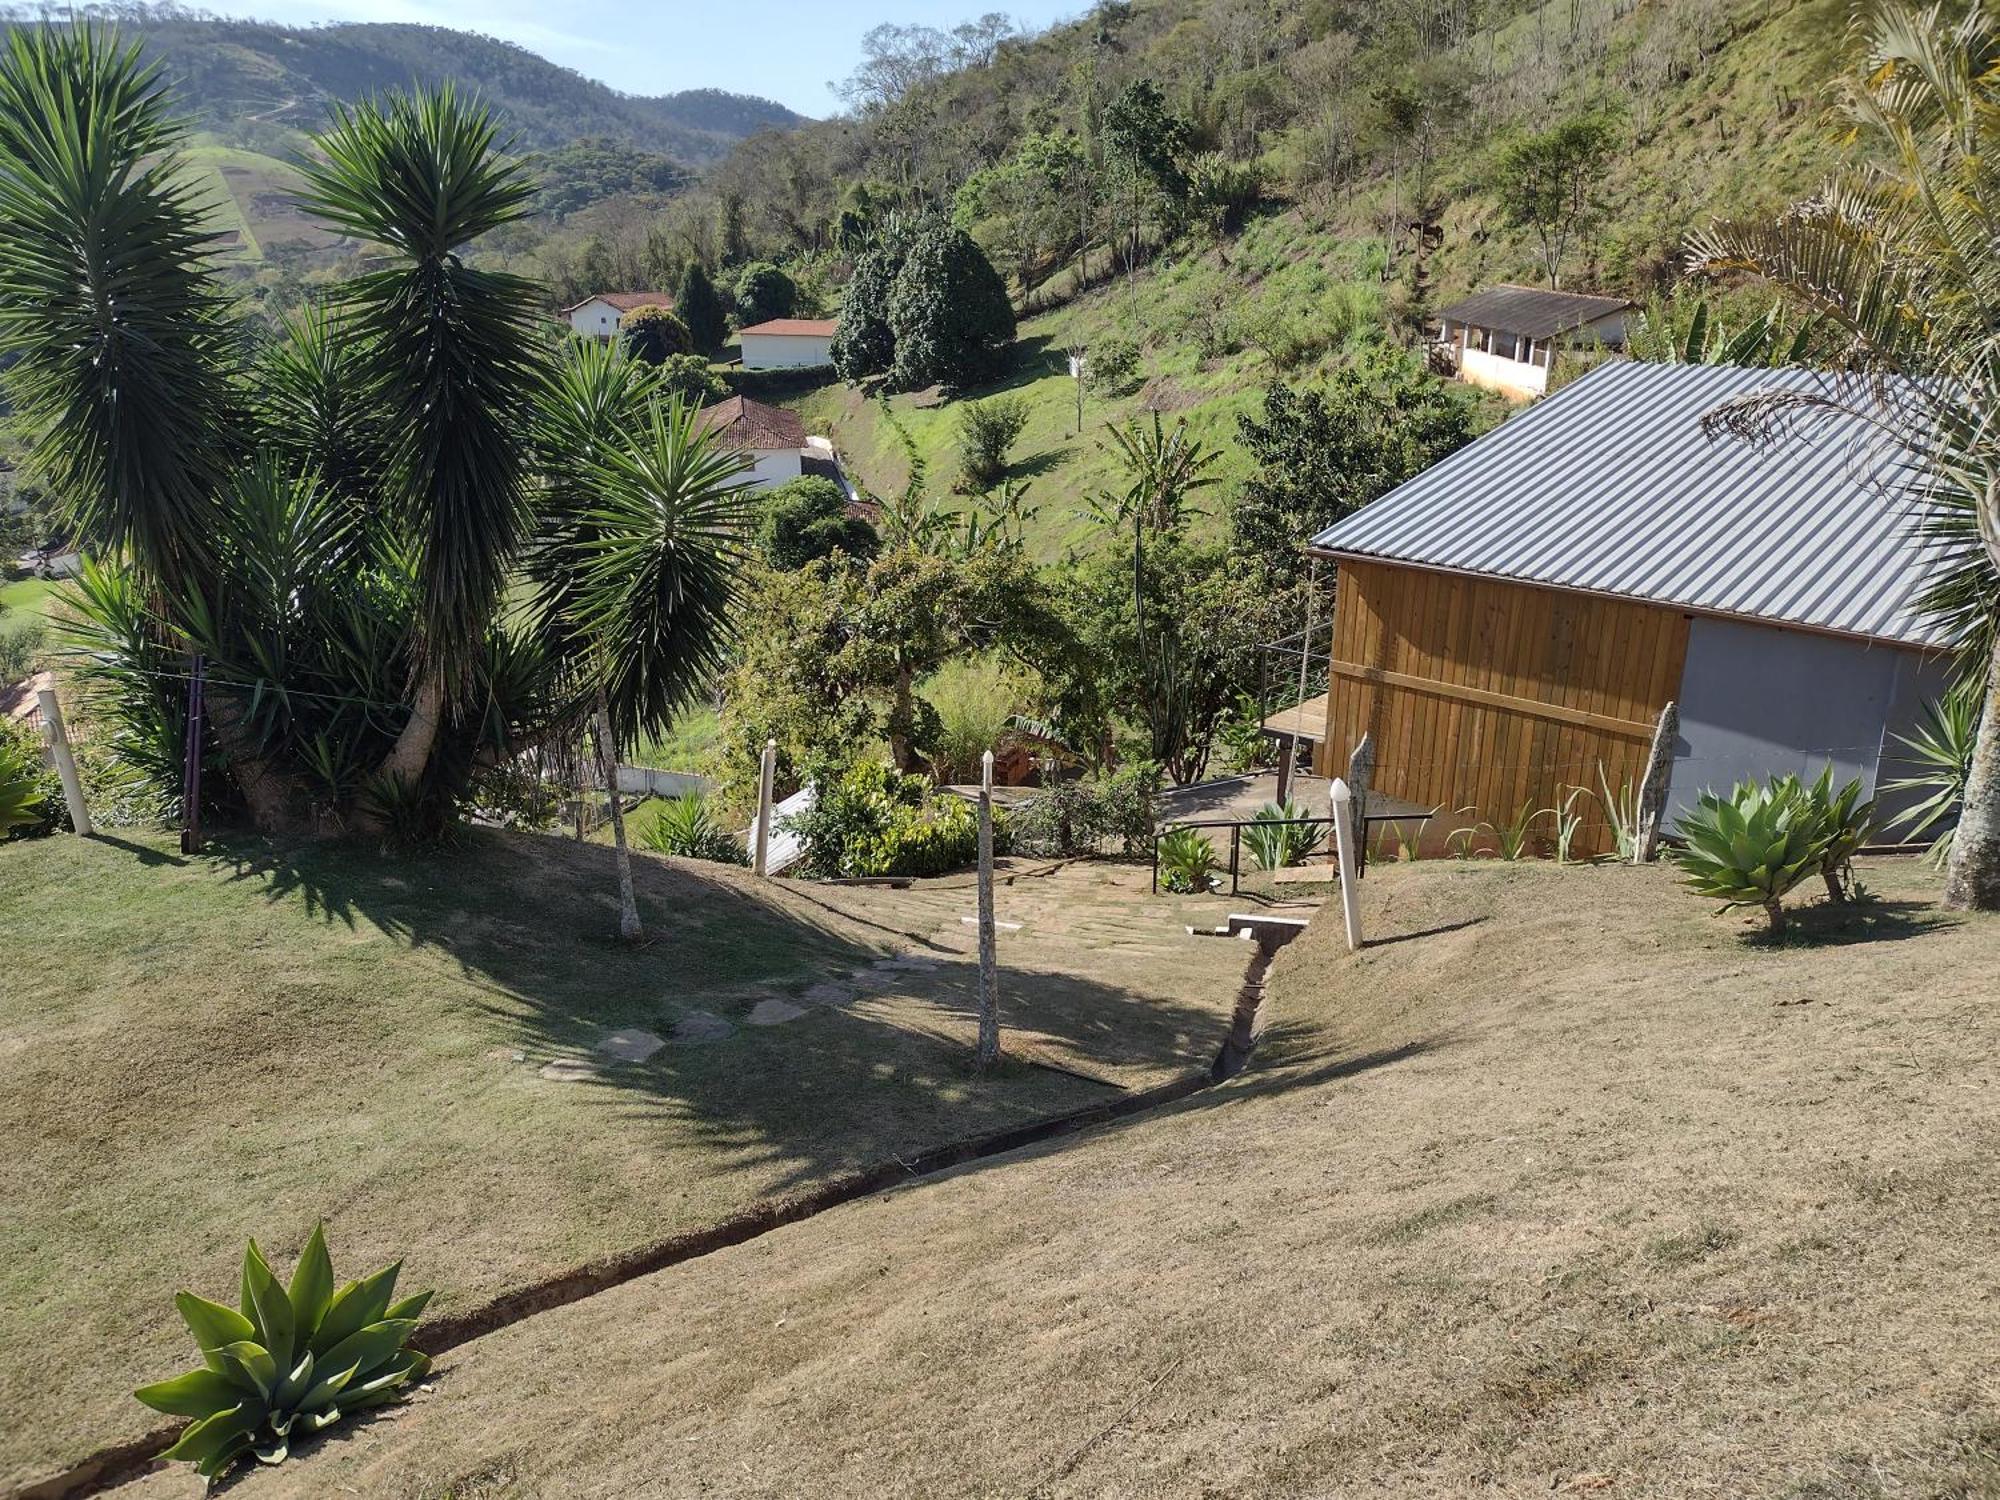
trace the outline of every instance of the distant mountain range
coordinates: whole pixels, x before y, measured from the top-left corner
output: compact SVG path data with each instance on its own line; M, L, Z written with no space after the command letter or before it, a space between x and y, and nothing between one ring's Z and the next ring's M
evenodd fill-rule
M761 130L796 126L805 118L771 100L707 88L647 98L625 95L508 42L472 33L411 24L341 24L310 28L201 17L168 7L135 9L118 18L124 32L140 37L175 81L175 100L199 127L237 135L259 126L309 130L323 124L328 103L353 101L384 89L449 78L476 90L503 114L518 148L549 150L588 138L607 138L699 167L724 155L733 143Z

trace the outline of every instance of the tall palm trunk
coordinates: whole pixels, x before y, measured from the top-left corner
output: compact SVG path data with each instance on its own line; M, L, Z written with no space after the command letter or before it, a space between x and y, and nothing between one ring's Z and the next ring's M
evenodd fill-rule
M1998 637L1988 667L1984 705L1947 870L1944 904L1953 909L2000 910L2000 641Z
M637 905L633 873L617 782L618 758L607 693L600 685L595 701L595 735L600 772L608 793L621 901L620 937L628 943L638 941L644 936Z
M412 701L410 716L381 766L382 775L413 785L424 775L439 732L445 697L443 669L434 656L420 675Z

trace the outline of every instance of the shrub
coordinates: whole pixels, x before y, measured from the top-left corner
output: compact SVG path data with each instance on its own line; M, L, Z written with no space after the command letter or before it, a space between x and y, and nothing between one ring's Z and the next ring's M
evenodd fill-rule
M965 402L958 410L959 435L958 450L967 489L978 492L990 490L1006 476L1010 450L1029 422L1029 405L1020 398L997 397L986 400Z
M1176 828L1162 835L1159 840L1160 884L1162 889L1177 894L1208 894L1218 884L1216 852L1209 839L1192 828Z
M1274 870L1300 864L1320 850L1325 840L1325 826L1297 824L1292 821L1310 816L1302 806L1289 799L1285 802L1267 804L1255 814L1251 823L1243 832L1243 842L1261 870Z
M1127 391L1136 383L1140 365L1140 349L1131 340L1113 335L1089 347L1086 354L1085 379L1091 389L1103 395L1117 395Z
M1676 832L1685 844L1670 855L1696 893L1721 899L1725 909L1750 904L1765 910L1773 936L1784 930L1783 896L1821 866L1822 850L1813 813L1781 779L1767 784L1741 782L1726 796L1704 791L1695 809L1677 821Z
M59 789L53 799L50 794L54 774L45 765L31 731L12 723L0 727L0 833L11 839L36 836L51 831L54 824L54 808L61 805Z
M672 356L692 353L693 341L686 326L671 309L656 305L646 305L634 309L621 320L620 329L625 346L632 355L650 365L661 366Z
M1017 694L1000 660L992 656L952 661L940 668L922 688L922 695L938 713L938 729L930 754L934 774L943 782L971 783L979 779L983 752L997 748L1007 736L1017 703Z
M735 285L735 301L740 325L746 327L769 321L793 316L797 305L797 288L790 276L769 262L752 262L742 268Z
M921 777L901 774L883 763L861 763L832 780L823 778L812 810L787 822L804 844L804 872L818 877L933 876L965 867L977 858L977 816L970 804L955 796L934 796L929 782ZM1003 820L995 814L996 849L1003 843Z
M646 827L640 838L641 846L650 852L727 864L742 865L748 862L741 840L712 820L704 797L696 793L664 800L652 822Z
M659 384L663 395L677 395L686 403L699 407L711 405L724 399L729 394L725 382L711 367L707 359L699 354L681 353L667 356L659 365Z
M1101 853L1106 841L1117 840L1120 852L1128 856L1149 854L1153 836L1153 799L1159 788L1158 768L1142 763L1095 781L1058 782L1048 786L1014 816L1013 848L1039 856L1068 858Z
M0 626L0 684L13 683L31 674L43 656L46 643L46 628L39 620L10 630Z
M847 500L837 484L820 476L804 476L773 488L763 500L757 535L758 546L774 567L790 572L839 551L856 558L871 558L880 543L874 527L865 519L847 514Z
M212 1480L248 1451L267 1464L285 1460L291 1435L318 1432L349 1416L393 1401L430 1367L427 1356L404 1347L431 1295L429 1291L392 1302L400 1263L336 1290L322 1228L315 1227L287 1288L279 1284L253 1239L244 1254L241 1312L181 1291L174 1301L202 1353L204 1367L136 1390L135 1397L154 1410L193 1419L164 1457L193 1462L197 1474Z

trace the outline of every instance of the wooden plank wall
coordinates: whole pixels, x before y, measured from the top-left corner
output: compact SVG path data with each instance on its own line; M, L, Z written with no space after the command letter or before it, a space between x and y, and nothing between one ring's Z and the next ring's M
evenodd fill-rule
M1321 774L1339 774L1364 732L1376 737L1375 784L1382 792L1444 809L1428 833L1433 846L1456 827L1513 822L1520 809L1556 807L1576 785L1590 788L1573 806L1586 820L1572 851L1580 856L1610 851L1613 840L1597 795L1599 763L1613 793L1640 780L1659 708L1679 694L1688 636L1687 616L1668 608L1393 565L1342 561L1339 571L1327 732L1319 753ZM1553 820L1543 817L1535 826L1545 841Z

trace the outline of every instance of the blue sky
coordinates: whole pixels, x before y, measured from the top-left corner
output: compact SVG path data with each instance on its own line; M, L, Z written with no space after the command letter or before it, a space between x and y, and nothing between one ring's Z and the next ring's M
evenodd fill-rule
M993 10L1003 11L1031 30L1085 11L1089 0L697 0L606 0L558 6L543 0L207 0L202 9L299 25L333 21L399 21L474 30L512 41L627 93L658 94L699 87L715 87L777 99L803 114L825 116L839 107L827 84L848 75L860 58L860 37L880 21L948 26Z

